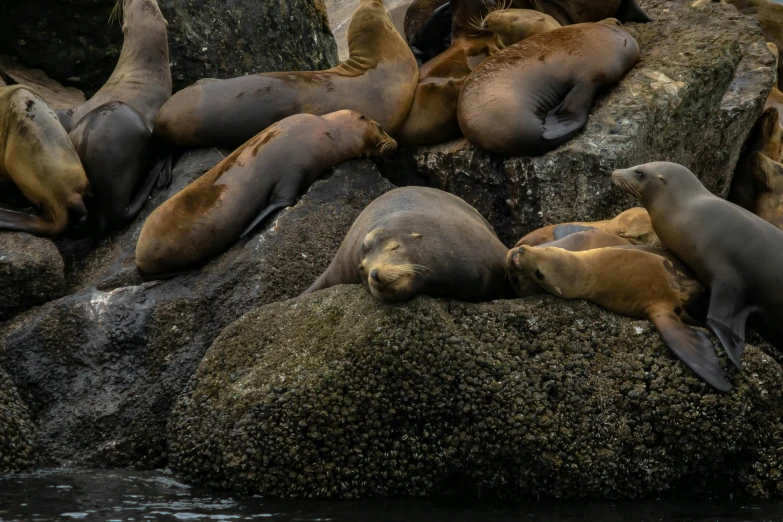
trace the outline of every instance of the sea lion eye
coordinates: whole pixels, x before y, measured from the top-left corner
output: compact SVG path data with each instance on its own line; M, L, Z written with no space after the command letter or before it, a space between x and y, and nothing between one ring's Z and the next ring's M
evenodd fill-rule
M400 245L398 244L396 245L394 245L390 250L390 251L394 251L400 248Z
M638 170L635 171L636 176L638 179L642 179L644 178L644 174L642 171Z

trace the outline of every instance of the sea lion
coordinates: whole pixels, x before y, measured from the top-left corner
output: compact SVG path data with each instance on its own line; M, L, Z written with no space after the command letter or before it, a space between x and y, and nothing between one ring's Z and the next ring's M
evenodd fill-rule
M560 27L551 17L531 10L514 9L491 12L482 21L478 18L484 14L481 10L473 11L458 9L467 19L454 18L454 31L452 44L444 52L433 58L422 66L411 109L396 137L401 146L429 145L442 142L459 136L460 130L457 115L457 105L463 84L474 68L489 56L518 41Z
M612 177L615 184L641 201L650 214L654 228L664 247L684 262L710 290L710 302L706 323L718 337L735 365L740 366L747 320L752 316L754 329L778 349L783 348L783 272L783 232L745 209L712 195L687 168L674 163L658 162L613 172Z
M555 235L560 238L543 245L572 251L581 251L614 246L630 246L631 243L616 235L598 229L582 226L570 225L558 225ZM527 297L545 292L525 271L515 266L513 262L520 248L524 248L524 245L518 245L508 252L506 259L506 272L517 297Z
M765 103L765 109L772 107L778 110L779 120L782 126L783 124L783 93L778 89L780 78L778 72L778 78L771 90ZM776 45L771 42L767 42L767 46L775 59L775 68L776 70L780 67L779 51Z
M467 301L485 301L513 297L513 291L506 277L504 265L507 249L497 237L492 226L471 206L456 196L436 189L421 187L406 187L393 190L376 199L358 216L328 268L303 295L341 284L364 284L375 297L387 301L404 301L421 294Z
M587 227L601 230L625 239L631 244L655 247L660 246L660 241L654 231L648 212L642 207L635 207L621 213L612 219L594 222L577 222L552 225L538 229L526 235L516 243L516 247L525 245L536 246L557 240L568 234L568 226Z
M638 44L616 19L609 19L598 23L579 24L560 28L526 39L491 56L478 66L464 83L458 105L459 128L471 143L484 150L508 156L541 155L568 141L586 124L594 99L599 92L617 83L638 60L640 55Z
M452 44L452 13L448 0L414 0L407 9L404 20L404 33L405 39L418 62L424 63L441 53Z
M552 16L562 26L581 23L596 22L609 18L615 18L624 23L634 22L645 23L652 21L639 4L639 0L603 0L599 1L591 0L529 0L533 9Z
M0 207L0 229L4 230L28 232L39 236L53 236L62 232L69 223L69 212L78 216L85 216L87 212L84 201L91 195L88 179L77 154L55 113L37 93L22 85L0 87L0 182L11 182L20 190L27 200L40 211L37 216Z
M758 197L758 191L757 180L754 173L755 168L754 161L756 153L760 152L776 161L781 158L783 131L780 122L778 109L771 107L765 109L752 129L735 169L728 198L728 200L750 211L754 211Z
M783 164L773 160L760 152L755 152L751 167L753 178L756 184L756 198L753 213L783 231Z
M224 251L275 211L294 204L299 196L326 170L350 158L365 157L395 149L397 144L384 132L379 124L355 112L345 110L322 116L306 114L294 115L274 124L250 140L208 172L182 190L155 210L144 224L136 248L136 265L145 274L172 273L188 269Z
M171 95L172 83L169 62L167 24L155 0L120 0L115 7L121 18L124 42L117 65L108 81L90 100L66 111L58 111L59 118L70 137L85 168L94 193L93 204L89 208L91 225L96 236L108 229L124 225L138 214L162 172L165 163L161 162L150 171L149 152L154 120L159 109ZM167 170L159 181L161 185L167 184L171 173Z
M344 109L354 110L376 121L392 136L399 129L408 113L418 78L418 66L408 46L394 27L381 0L361 0L351 20L348 31L349 59L336 67L325 71L263 73L187 87L171 98L158 113L155 134L181 146L218 146L236 148L275 122L297 113L326 114Z
M693 371L716 389L727 393L731 388L710 340L703 332L688 327L685 323L698 324L697 316L703 316L708 300L708 293L684 265L661 249L645 247L613 247L574 252L548 246L531 247L523 245L513 255L513 266L524 271L549 293L567 299L585 299L615 313L639 319L647 318L653 323L664 343Z

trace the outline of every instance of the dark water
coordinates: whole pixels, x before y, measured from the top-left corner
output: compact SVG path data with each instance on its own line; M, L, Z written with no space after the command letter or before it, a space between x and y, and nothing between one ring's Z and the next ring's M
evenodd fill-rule
M0 521L17 521L81 520L90 521L180 521L201 520L210 521L251 520L277 522L345 521L358 522L510 522L542 521L617 522L708 522L783 521L783 502L743 503L727 501L651 501L634 503L532 502L510 505L456 505L454 500L433 501L413 499L378 500L349 502L305 501L280 501L254 497L244 497L190 487L179 482L166 472L89 471L50 470L33 474L0 477Z

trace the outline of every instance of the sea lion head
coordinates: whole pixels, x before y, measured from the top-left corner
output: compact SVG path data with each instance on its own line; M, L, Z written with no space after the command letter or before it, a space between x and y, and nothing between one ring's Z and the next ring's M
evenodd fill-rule
M484 17L478 29L493 33L502 46L509 46L522 40L560 27L559 23L549 15L528 9L498 9L491 12Z
M612 182L624 191L642 202L646 206L656 200L659 195L665 194L667 199L677 196L688 197L701 191L707 191L698 179L690 170L679 164L667 162L654 162L626 169L615 170L612 174Z
M358 272L363 282L374 296L385 301L399 302L407 300L420 293L424 287L426 274L431 270L418 262L422 248L427 248L424 235L413 230L407 230L397 225L372 229L364 238L361 245L361 261L358 267Z
M526 297L542 293L542 289L528 274L523 265L523 259L525 246L512 248L508 253L506 259L506 273L513 289L515 293L518 297ZM522 248L523 252L519 253Z
M524 246L512 250L509 255L512 259L513 265L519 270L524 271L531 280L549 293L564 298L574 298L581 294L581 290L587 280L587 274L577 257L571 252L560 248L543 246L537 247Z
M117 19L122 23L122 29L125 34L132 27L142 27L146 24L162 24L168 28L168 23L162 13L158 4L157 0L118 0L111 14L110 21Z
M367 158L377 155L392 152L397 149L397 142L387 134L379 123L355 111L349 110L342 110L323 116L325 120L330 121L340 129L346 139L354 139L362 142L359 146L361 150L357 155Z

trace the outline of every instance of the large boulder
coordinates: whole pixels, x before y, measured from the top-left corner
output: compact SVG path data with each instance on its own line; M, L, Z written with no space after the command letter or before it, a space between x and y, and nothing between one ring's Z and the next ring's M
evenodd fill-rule
M402 305L382 304L359 285L346 285L254 310L226 329L208 351L173 412L169 429L171 468L191 482L268 496L350 498L386 495L429 495L447 491L499 497L636 498L667 493L692 494L715 490L758 496L783 494L780 470L783 400L783 369L774 359L752 345L746 349L742 372L730 371L735 388L730 394L719 394L701 381L665 348L649 322L626 319L584 302L558 300L550 296L475 304L419 298Z
M75 269L69 282L74 293L16 318L0 337L0 363L11 375L39 427L38 442L44 462L57 465L107 467L158 467L167 464L166 425L172 406L211 343L223 328L257 306L299 295L327 267L355 218L371 201L392 187L369 161L353 161L340 166L328 180L317 182L294 208L282 212L276 220L199 270L165 281L143 282L133 264L135 245L144 219L154 208L223 158L215 149L189 152L177 165L171 189L153 196L140 217L125 231L108 240Z
M606 219L633 205L630 198L611 186L609 174L614 170L652 161L673 161L691 168L711 191L725 198L742 147L762 108L775 79L775 61L756 22L729 5L718 4L692 9L685 0L642 0L642 5L656 23L627 25L642 49L642 59L624 79L595 105L585 130L571 142L541 157L507 158L481 152L462 139L430 147L400 149L396 155L377 160L382 173L396 184L430 184L456 194L478 208L493 224L504 241L511 244L535 227L561 222Z
M0 232L0 323L25 310L60 297L65 294L65 283L64 262L57 249L51 241L24 233Z
M336 64L337 52L322 0L294 0L287 2L264 0L234 0L228 3L216 0L159 0L159 5L169 23L169 42L174 86L176 91L204 77L228 78L250 73L280 70L308 70L326 68ZM118 24L107 24L116 0L0 0L0 53L12 55L25 65L42 69L56 80L76 86L90 94L96 91L108 78L116 64L122 44L122 33Z
M35 431L27 408L21 400L11 380L4 371L0 368L0 474L25 470L32 467L35 463Z

